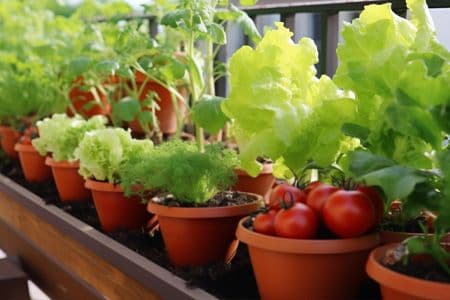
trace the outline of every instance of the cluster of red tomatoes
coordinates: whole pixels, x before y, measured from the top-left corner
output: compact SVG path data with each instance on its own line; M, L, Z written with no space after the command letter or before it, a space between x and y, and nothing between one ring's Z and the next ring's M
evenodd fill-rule
M253 225L254 231L264 234L288 238L307 239L315 238L319 229L324 229L341 238L351 238L360 236L375 228L382 218L384 210L383 200L378 191L373 187L360 185L354 190L345 190L338 187L317 181L311 183L303 190L287 184L282 184L275 187L271 194L267 212L261 213L255 217Z

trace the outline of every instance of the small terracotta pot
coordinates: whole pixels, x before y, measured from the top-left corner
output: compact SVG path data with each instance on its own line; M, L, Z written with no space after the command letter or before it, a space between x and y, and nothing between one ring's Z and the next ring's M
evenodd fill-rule
M69 98L76 112L86 118L89 118L95 115L107 115L110 113L111 109L110 103L108 101L106 95L96 88L97 93L99 97L100 103L97 102L94 95L91 91L82 89L78 86L83 85L83 77L79 75L74 81L75 86L70 89L69 94ZM72 117L73 113L71 109L67 107L66 114ZM111 79L112 77L108 78Z
M258 209L262 204L262 200L260 196L252 194L248 194L258 199L253 202L245 205L236 206L201 208L179 207L171 207L149 202L147 207L148 211L157 215L162 236L171 262L176 266L199 266L214 262L224 261L230 258L229 255L234 250L229 248L236 246L235 239L235 233L238 222L241 218Z
M373 250L370 255L366 266L366 270L370 277L379 283L381 287L381 291L383 299L388 300L423 300L427 299L431 300L442 300L449 299L450 295L450 284L439 282L434 282L412 277L394 271L387 268L380 263L388 250L398 246L398 244L387 244Z
M248 245L252 265L261 299L281 299L285 300L310 299L354 299L358 292L361 283L365 276L364 267L370 251L379 244L379 235L376 233L352 239L320 240L307 240L276 237L257 233L243 226L244 218L240 223L237 230L237 238Z
M252 193L260 195L266 199L270 196L271 189L275 182L275 178L272 173L273 171L272 164L268 163L263 164L263 168L257 177L252 177L245 171L240 169L236 169L235 172L238 177L236 184L231 189L244 192Z
M146 99L148 93L152 91L158 95L159 99L157 103L160 109L156 111L156 116L158 120L160 129L162 133L171 134L175 133L177 129L177 118L170 91L161 85L153 81L147 81L144 87L142 87L146 79L145 74L136 71L136 81L138 89L142 89L139 99L142 101ZM129 122L129 128L138 133L144 133L143 129L137 120ZM185 116L186 109L185 104L179 99L178 103L181 114ZM185 87L178 88L178 92L186 99L188 93ZM151 110L148 108L144 108L144 110Z
M3 150L9 157L14 158L18 158L18 154L14 149L15 144L19 141L20 137L20 133L11 127L7 126L0 126L0 143Z
M86 180L85 187L91 190L93 199L100 221L103 230L109 232L121 229L126 229L130 230L142 228L146 224L150 217L146 209L146 205L142 203L140 197L134 196L129 198L124 196L122 188L118 185L114 185L110 183L91 180Z
M43 182L47 180L52 177L51 168L45 164L45 157L41 156L37 151L32 144L25 144L17 143L14 148L18 152L19 156L20 163L26 180L30 182Z
M61 201L79 201L86 200L90 198L90 191L84 187L84 180L78 172L79 166L79 162L72 162L62 161L56 162L50 157L46 157L45 164L51 167L54 180L58 191L59 197Z

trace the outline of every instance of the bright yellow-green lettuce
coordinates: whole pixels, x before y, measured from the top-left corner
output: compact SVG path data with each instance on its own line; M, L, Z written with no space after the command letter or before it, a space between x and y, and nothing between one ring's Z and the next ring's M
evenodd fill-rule
M153 146L151 140L137 140L132 138L130 132L120 128L105 128L91 131L86 133L75 151L75 157L79 159L80 165L79 173L86 179L93 178L99 181L107 181L111 183L116 183L121 181L118 174L119 165L131 157L129 156L148 154Z
M334 162L340 147L342 137L341 128L343 123L351 121L355 113L354 104L349 94L342 91L326 76L317 79L315 65L318 61L318 53L314 42L308 38L302 38L297 44L291 40L292 34L282 23L276 23L276 29L267 31L264 37L255 49L245 46L239 49L230 60L230 74L231 90L229 98L222 105L223 112L233 120L233 131L240 150L241 165L249 174L256 176L261 166L256 161L257 156L267 156L274 160L282 158L287 166L298 175L303 166L311 160L320 165L328 165Z
M79 116L76 116L71 118L64 114L55 114L50 118L46 118L36 123L39 131L39 138L33 140L32 143L39 153L43 156L50 152L55 161L63 161L61 160L73 161L76 159L74 153L76 148L86 132L97 129L104 128L107 121L106 117L102 116L95 116L86 121Z

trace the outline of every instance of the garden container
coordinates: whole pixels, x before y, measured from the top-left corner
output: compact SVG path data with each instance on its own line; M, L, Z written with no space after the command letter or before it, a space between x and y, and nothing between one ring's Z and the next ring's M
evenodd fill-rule
M51 157L47 157L45 161L46 165L51 167L53 176L55 181L59 196L61 201L80 201L85 200L90 198L90 191L84 187L85 182L81 175L79 175L78 171L79 167L79 163L77 162L60 161L58 162L54 161Z
M7 126L0 126L0 143L3 150L9 157L13 158L17 158L18 154L14 149L15 144L17 143L20 138L20 133L11 127Z
M380 284L381 288L381 293L384 300L447 300L450 296L450 284L446 283L425 280L405 275L389 269L380 263L388 250L398 246L398 244L388 244L374 249L370 254L366 269L369 276Z
M97 101L93 93L89 90L85 90L80 87L80 85L83 85L83 79L80 75L74 82L77 86L72 87L69 93L69 98L76 112L86 118L89 118L95 115L107 115L111 112L111 107L107 99L106 95L96 88L96 91L100 101L100 103ZM73 113L71 109L67 107L66 111L67 115L72 117Z
M307 240L276 237L257 233L247 228L243 224L248 218L244 218L239 224L237 231L237 238L248 245L252 265L261 299L281 299L285 300L314 299L353 299L358 294L360 285L365 276L364 268L369 252L379 244L379 237L377 233L349 239L319 240Z
M25 179L30 182L43 182L47 180L52 177L51 168L45 164L45 157L41 156L37 151L32 144L27 144L17 143L14 148L18 153L20 162L24 175Z
M162 133L171 134L175 133L177 130L177 117L175 109L173 105L172 98L170 91L158 83L148 80L146 83L146 75L140 72L136 72L136 81L138 90L142 90L138 98L142 101L145 100L149 92L155 92L158 96L157 104L159 108L156 112L156 116L158 120L160 129ZM134 131L140 133L145 132L137 120L135 120L129 123L129 127ZM179 108L181 115L185 115L186 108L184 103L185 99L179 99L178 102ZM187 89L179 86L178 91L186 100L188 92ZM149 110L149 108L145 108L144 110Z
M255 201L248 204L236 206L212 207L177 207L161 205L150 201L147 207L148 211L157 215L161 232L168 254L170 260L176 266L199 266L214 262L224 261L230 258L233 251L232 247L236 247L235 239L235 231L240 219L245 216L258 209L263 204L260 195L248 194L255 197Z
M266 199L270 196L271 189L275 182L275 178L272 173L272 164L268 163L263 164L263 168L257 177L253 177L243 170L239 169L236 169L235 172L238 177L236 184L231 189L244 192L252 193L260 195Z
M144 226L147 222L150 216L146 209L146 205L142 203L141 198L137 196L129 197L125 197L122 189L119 185L115 185L107 182L102 182L91 180L86 180L85 187L91 190L92 196L103 231L109 232L121 229L127 229L129 230L138 229Z

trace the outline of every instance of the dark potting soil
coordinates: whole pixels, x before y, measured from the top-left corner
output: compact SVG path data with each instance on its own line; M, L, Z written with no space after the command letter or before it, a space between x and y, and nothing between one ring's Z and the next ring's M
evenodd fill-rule
M167 195L159 197L155 197L153 200L160 204L168 206L183 207L218 207L235 206L248 204L256 201L258 199L253 196L234 191L225 191L217 194L211 199L204 203L196 204L198 203L182 203L177 200L171 195Z
M384 219L381 223L380 227L382 231L404 232L411 233L423 233L422 227L427 227L427 225L426 218L422 216L418 216L418 217L408 220L403 224L399 224L392 221L388 219Z
M435 281L439 282L450 283L450 275L444 272L440 266L436 262L432 261L424 260L416 261L410 260L406 265L401 261L393 265L384 265L388 268L394 271L410 276L431 281Z

